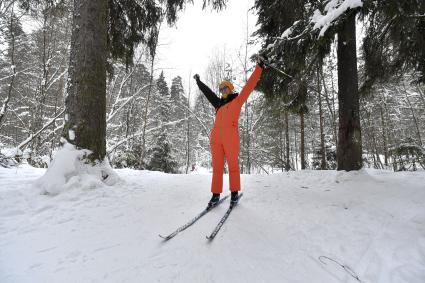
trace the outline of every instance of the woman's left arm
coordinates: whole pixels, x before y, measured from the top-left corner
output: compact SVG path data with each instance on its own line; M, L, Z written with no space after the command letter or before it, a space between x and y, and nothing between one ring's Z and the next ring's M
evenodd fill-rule
M259 64L257 64L254 71L251 75L246 84L243 88L239 95L235 98L235 101L241 108L244 102L245 103L251 93L254 89L257 83L261 76L263 69L264 68L261 68Z

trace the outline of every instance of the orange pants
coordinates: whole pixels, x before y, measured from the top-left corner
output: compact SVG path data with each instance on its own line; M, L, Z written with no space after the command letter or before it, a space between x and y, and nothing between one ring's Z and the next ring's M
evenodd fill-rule
M222 106L217 110L213 128L211 132L210 140L213 168L213 174L211 188L212 193L221 193L223 188L223 182L224 160L226 158L229 170L229 188L231 192L240 191L240 172L238 159L240 148L240 144L238 122L241 109L244 104L255 87L262 73L262 68L257 65L257 66L239 95L228 103Z
M210 145L212 154L213 172L211 191L214 193L221 193L223 186L224 161L226 157L229 171L229 188L232 192L240 190L240 173L238 157L240 149L238 127L232 128L222 128L212 132ZM224 132L226 136L222 136Z

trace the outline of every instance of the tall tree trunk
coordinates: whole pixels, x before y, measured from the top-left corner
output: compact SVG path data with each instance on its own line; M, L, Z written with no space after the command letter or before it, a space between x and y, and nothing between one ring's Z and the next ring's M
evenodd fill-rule
M306 163L305 158L305 121L304 116L305 116L304 112L301 112L300 115L300 152L301 166L301 170L304 170L305 168Z
M305 114L307 111L306 101L307 99L307 83L304 79L300 82L299 95L301 104L300 105L299 116L300 114L300 148L301 170L304 170L306 166L305 153Z
M8 104L10 101L12 95L12 91L14 87L14 82L16 74L16 70L14 57L15 49L15 33L14 22L13 22L15 17L14 13L13 6L12 6L10 22L10 35L11 39L10 43L11 69L12 74L11 75L11 79L9 85L6 99L3 102L3 104L0 110L0 129L1 127L3 118L4 118L8 109Z
M185 117L187 121L186 136L186 174L190 173L189 172L190 160L190 116L191 116L189 112L190 107L191 93L191 73L190 73L188 82L189 82L188 86L188 90L187 107L185 110Z
M339 126L337 156L337 170L359 170L362 166L362 146L359 110L358 78L357 69L356 38L355 13L351 13L342 25L341 29L338 33L337 55L338 59L338 88L339 110Z
M320 75L322 71L322 67L321 64L318 64L317 75L317 83L319 110L319 118L320 138L320 143L321 163L321 167L320 165L321 170L325 170L326 168L326 153L324 135L324 122L322 104L321 88L320 79Z
M142 153L140 159L140 164L144 167L145 160L144 162L144 160L146 156L146 132L148 120L148 114L153 87L154 66L156 55L157 48L158 44L159 34L161 26L161 22L160 20L158 28L156 30L157 34L153 37L155 41L150 48L150 52L149 53L151 57L150 75L149 88L146 101L143 117L142 141Z
M418 142L421 147L422 145L422 137L421 139L420 129L418 123L417 118L414 111L413 107L408 97L406 88L404 85L404 93L409 106L410 110L411 111L413 120L415 125Z
M290 170L290 151L289 132L289 118L288 111L285 111L284 114L285 132L286 149L286 153L285 160L286 158L285 165L285 170L288 171Z
M143 117L142 139L142 152L140 160L141 165L144 166L144 161L146 154L146 131L148 120L148 114L150 103L151 96L153 85L153 79L154 63L155 55L154 53L151 57L152 61L151 60L150 74L149 87L147 95L145 107Z
M385 166L388 166L388 151L387 138L386 129L386 125L384 117L382 105L380 105L380 113L381 121L382 133L384 152L384 160Z
M328 107L331 118L333 135L333 138L335 142L336 145L337 143L337 126L334 108L335 106L334 99L332 99L332 105L329 99L328 91L326 85L326 83L323 72L323 68L320 68L320 76L321 76L324 93L324 97ZM333 83L333 78L332 80L332 85Z
M107 48L107 1L103 0L93 0L89 1L79 0L74 0L73 27L71 41L71 51L70 56L68 93L65 101L66 109L64 135L69 142L75 144L78 148L82 148L92 150L89 160L102 160L106 154L106 70Z
M281 113L279 116L279 155L280 163L282 164L281 169L282 173L286 167L286 165L284 165L285 161L284 162L285 156L284 149L285 149L283 136L285 128L284 117L284 113ZM283 123L281 123L281 122L283 118Z
M295 159L295 170L298 170L299 166L298 168L298 152L297 135L298 133L296 127L293 127L294 131L294 145L295 153L294 151ZM296 116L294 116L293 122L294 126L296 123L295 118L296 120Z

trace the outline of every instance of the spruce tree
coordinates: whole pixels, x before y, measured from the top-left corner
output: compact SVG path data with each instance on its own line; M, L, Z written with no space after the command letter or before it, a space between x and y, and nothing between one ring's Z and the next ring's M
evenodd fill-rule
M184 89L182 83L182 78L178 76L172 79L172 83L170 89L170 98L172 118L171 119L174 123L170 130L170 135L177 161L180 165L187 164L188 144L188 138L190 138L190 133L187 132L190 125L188 125L187 117L188 113L187 112L189 107L188 102L184 94Z
M151 157L150 161L147 167L148 170L157 171L161 171L167 173L177 173L177 163L174 159L172 153L172 149L171 144L165 132L162 132L159 136L154 147L152 149L150 153Z
M277 2L268 0L256 0L256 6L259 12L259 18L258 22L260 27L257 34L264 37L263 50L271 58L273 66L280 71L275 72L273 76L280 75L281 79L272 79L274 83L268 88L273 91L277 88L282 89L282 85L287 87L294 83L297 85L299 95L297 99L300 103L297 108L300 110L301 120L303 120L303 115L306 111L305 104L305 83L315 71L313 67L318 62L329 52L331 43L335 34L338 33L339 106L339 113L340 121L338 145L338 170L356 170L361 168L361 138L360 129L356 58L355 35L355 15L359 9L349 9L339 21L336 28L332 27L323 34L321 30L313 29L312 20L319 12L325 10L324 4L316 1L281 1ZM288 17L281 17L276 10L282 11ZM271 84L266 80L270 77L264 77L264 84ZM345 47L345 43L350 44Z

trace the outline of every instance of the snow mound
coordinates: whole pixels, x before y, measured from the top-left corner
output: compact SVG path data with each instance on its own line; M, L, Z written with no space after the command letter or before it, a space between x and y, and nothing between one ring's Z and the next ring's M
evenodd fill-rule
M90 153L90 151L85 149L76 149L75 146L69 143L64 143L63 147L57 152L51 164L45 174L35 182L35 186L39 188L42 194L47 194L56 195L62 192L73 188L92 189L106 185L115 185L120 179L110 166L107 159L100 163L95 165L87 164L82 161L82 158L86 155Z

